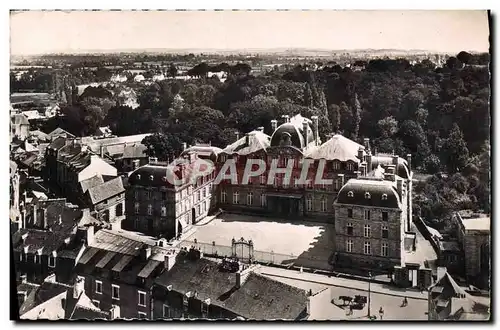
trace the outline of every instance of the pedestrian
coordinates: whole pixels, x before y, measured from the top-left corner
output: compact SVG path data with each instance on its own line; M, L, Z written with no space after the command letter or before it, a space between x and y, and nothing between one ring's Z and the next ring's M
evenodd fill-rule
M406 295L403 300L403 305L404 307L408 305L408 301Z
M382 307L380 307L379 311L380 319L382 320L383 319L384 311Z

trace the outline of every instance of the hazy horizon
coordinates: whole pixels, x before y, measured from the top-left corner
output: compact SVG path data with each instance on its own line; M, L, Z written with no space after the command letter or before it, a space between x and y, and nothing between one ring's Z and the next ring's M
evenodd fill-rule
M321 52L377 50L430 52L437 53L456 53L460 51L489 52L489 25L486 11L325 11L75 11L71 12L53 11L37 11L11 12L10 20L11 56L26 56L52 54L117 53L206 52L210 53L239 52L243 53L303 50L315 50Z

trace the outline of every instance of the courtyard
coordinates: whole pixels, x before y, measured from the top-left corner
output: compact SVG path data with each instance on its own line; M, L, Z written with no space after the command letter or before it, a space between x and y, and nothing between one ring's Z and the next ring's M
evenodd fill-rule
M299 266L329 269L328 261L335 248L334 241L334 225L303 221L298 223L282 219L225 213L208 222L202 222L195 225L192 234L183 239L180 246L188 246L196 245L206 253L212 253L216 250L219 255L231 255L231 239L240 240L252 240L254 247L254 257L257 261L283 264L292 263Z

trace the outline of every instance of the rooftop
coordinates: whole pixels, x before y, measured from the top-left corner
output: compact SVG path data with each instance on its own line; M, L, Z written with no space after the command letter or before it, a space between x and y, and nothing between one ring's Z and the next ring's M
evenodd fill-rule
M227 154L234 154L247 155L255 152L259 150L263 150L267 149L270 145L270 137L264 133L260 131L253 131L249 133L248 132L248 136L244 136L226 147L221 151Z
M96 204L122 193L125 191L121 177L118 177L98 185L89 188L88 193L93 204Z
M459 216L462 223L466 230L490 231L490 216L486 214L482 213L476 213L470 210L462 210L458 212Z
M337 134L321 145L311 150L311 152L307 153L306 157L315 159L336 160L343 162L348 161L359 163L360 160L357 157L359 148L363 146L341 135Z

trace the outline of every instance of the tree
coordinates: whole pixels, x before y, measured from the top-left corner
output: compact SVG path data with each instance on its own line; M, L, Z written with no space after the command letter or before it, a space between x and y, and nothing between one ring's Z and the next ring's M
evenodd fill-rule
M441 167L441 163L439 157L433 154L431 154L425 159L424 164L424 166L427 173L431 174L435 174L439 172Z
M398 124L397 120L393 119L395 118L391 116L378 121L378 124L379 128L382 138L389 138L396 134L398 130Z
M176 67L173 63L171 63L168 69L167 74L171 77L175 78L176 77L178 73L178 69Z
M461 130L459 126L455 123L454 123L448 137L445 141L442 148L442 153L444 158L444 162L447 168L449 173L455 173L459 171L465 167L468 161L469 157L469 152Z
M147 136L142 140L142 144L147 147L146 154L151 157L156 157L160 160L164 161L168 159L172 160L172 155L177 155L181 152L182 148L182 143L176 135L167 132L163 134L161 133L156 133L152 135Z
M328 113L329 115L333 133L336 133L340 131L340 125L341 121L340 108L338 105L334 104L330 104L328 108Z
M465 64L469 64L472 58L472 54L469 53L465 51L461 51L456 57L459 61Z

